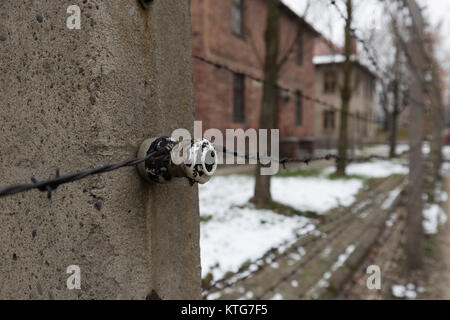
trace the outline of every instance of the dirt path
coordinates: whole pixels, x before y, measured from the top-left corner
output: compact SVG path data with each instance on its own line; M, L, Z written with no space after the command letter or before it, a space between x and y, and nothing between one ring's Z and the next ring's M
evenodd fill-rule
M357 200L349 207L335 208L324 217L316 232L300 237L293 245L281 252L271 252L262 260L246 269L207 291L210 299L327 299L334 298L338 290L352 274L352 270L356 268L385 228L385 223L391 212L382 208L386 206L395 208L400 198L393 190L398 189L404 178L400 176L393 176L389 178L373 181L369 189L362 192L357 196Z

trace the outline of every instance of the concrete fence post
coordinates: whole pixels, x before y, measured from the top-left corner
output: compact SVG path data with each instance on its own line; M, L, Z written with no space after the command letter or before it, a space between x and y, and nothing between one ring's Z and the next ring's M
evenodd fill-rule
M0 185L30 181L30 177L47 180L59 168L62 174L135 157L141 142L147 138L170 134L176 128L193 129L194 114L191 60L191 28L188 0L152 0L145 11L138 1L57 0L37 1L0 1ZM59 187L48 201L46 194L35 191L0 199L0 299L183 299L200 297L199 222L197 187L191 187L187 180L179 179L167 185L150 186L141 179L134 168L127 168ZM76 28L77 13L73 6L80 8L80 29ZM70 278L79 276L80 290Z

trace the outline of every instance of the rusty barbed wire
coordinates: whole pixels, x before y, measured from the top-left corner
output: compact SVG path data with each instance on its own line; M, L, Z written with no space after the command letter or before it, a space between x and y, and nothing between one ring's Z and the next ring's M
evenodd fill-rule
M32 184L22 184L5 187L0 190L0 198L36 189L42 192L48 192L48 199L51 199L52 192L56 190L61 185L74 182L89 177L89 176L101 174L117 170L124 167L131 167L151 159L157 159L162 156L169 154L178 142L174 142L167 145L161 149L150 153L146 157L132 159L116 164L111 164L96 168L76 173L73 173L62 176L61 177L59 168L56 171L56 177L51 179L39 181L34 177L31 178Z
M273 159L269 157L261 157L258 152L255 156L251 156L247 154L239 154L238 152L229 150L223 146L216 146L223 153L232 155L236 157L242 158L246 160L252 160L259 161L263 160L267 163L272 162L279 162L286 170L286 164L291 163L300 163L308 165L313 162L322 161L328 161L332 160L336 161L344 161L347 163L358 163L369 162L373 160L391 160L395 158L400 158L406 155L417 147L417 146L414 147L397 154L392 157L388 156L384 156L372 154L366 156L358 157L341 157L335 154L330 153L323 156L307 156L300 158L292 158L286 157L278 159ZM422 143L420 143L419 147L422 147Z

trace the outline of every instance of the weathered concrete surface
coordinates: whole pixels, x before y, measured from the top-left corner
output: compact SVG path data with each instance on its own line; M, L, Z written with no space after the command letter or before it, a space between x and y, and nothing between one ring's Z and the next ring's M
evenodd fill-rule
M174 128L192 129L194 116L191 62L191 32L188 0L154 0L145 13L136 0L97 1L95 0L0 1L0 185L30 181L30 177L49 178L59 166L62 174L134 157L141 142L148 137L170 134ZM200 293L199 226L197 188L181 180L168 185L150 187L140 179L134 168L128 168L60 187L49 202L44 194L34 191L0 200L0 298L35 299L144 299L154 289L162 299L198 298ZM81 290L67 290L66 285L66 268L73 264L81 267ZM81 30L70 30L66 28L67 7L74 4L81 8Z

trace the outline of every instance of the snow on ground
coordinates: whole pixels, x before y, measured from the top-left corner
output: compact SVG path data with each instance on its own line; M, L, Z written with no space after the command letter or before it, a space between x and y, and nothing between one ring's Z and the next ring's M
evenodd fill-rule
M274 213L268 210L257 210L250 206L242 208L235 207L245 205L252 196L254 181L253 177L232 175L224 177L216 177L206 184L200 186L200 210L201 216L211 217L210 220L201 224L201 242L202 276L206 276L211 271L215 280L221 278L229 271L236 272L242 264L249 260L253 261L262 256L273 247L276 247L283 243L295 240L298 236L314 230L315 226L306 218L297 216L288 217Z
M450 146L445 146L444 148L443 146L443 151L442 151L444 158L450 160Z
M423 211L423 220L422 222L423 228L426 234L434 234L438 233L439 226L447 222L447 216L442 208L437 204L433 204L431 205L426 205Z
M274 178L272 182L272 189L271 187L272 196L275 201L283 203L302 211L313 211L319 214L322 214L331 209L340 206L350 206L355 200L355 196L363 186L363 182L357 179L341 180L330 180L324 177L308 178L293 177L291 178Z
M403 165L402 164L390 161L377 161L375 162L361 163L349 165L347 169L347 175L355 175L368 177L375 178L382 178L387 177L393 174L408 174L408 168Z
M356 163L348 165L346 171L348 175L359 176L370 178L384 178L394 174L401 174L405 175L409 173L408 168L399 162L391 161L375 161L371 162L361 163ZM335 172L335 167L329 167L324 170L324 174L331 174Z
M396 284L391 287L392 293L393 296L397 298L408 299L416 299L418 293L422 293L426 291L425 290L422 286L416 287L414 284L410 283L409 284L405 286Z
M211 272L215 280L222 278L228 271L235 272L246 262L253 261L261 257L272 248L286 247L300 236L312 231L316 228L309 219L299 216L287 217L268 210L258 210L247 203L253 194L254 186L254 177L249 175L216 176L208 183L199 187L200 203L200 212L202 219L200 240L203 277ZM349 206L355 201L355 197L364 184L360 179L329 179L326 175L333 172L334 168L329 167L319 177L273 177L271 192L274 200L302 211L311 211L322 214L331 209L340 205ZM351 164L348 168L350 174L371 177L386 177L394 173L406 173L407 169L400 164L385 161L360 164Z
M378 144L380 145L375 145L364 149L368 152L367 153L380 155L384 156L388 156L390 151L390 146L386 144ZM405 143L398 143L396 147L396 153L399 154L409 150L409 145Z

